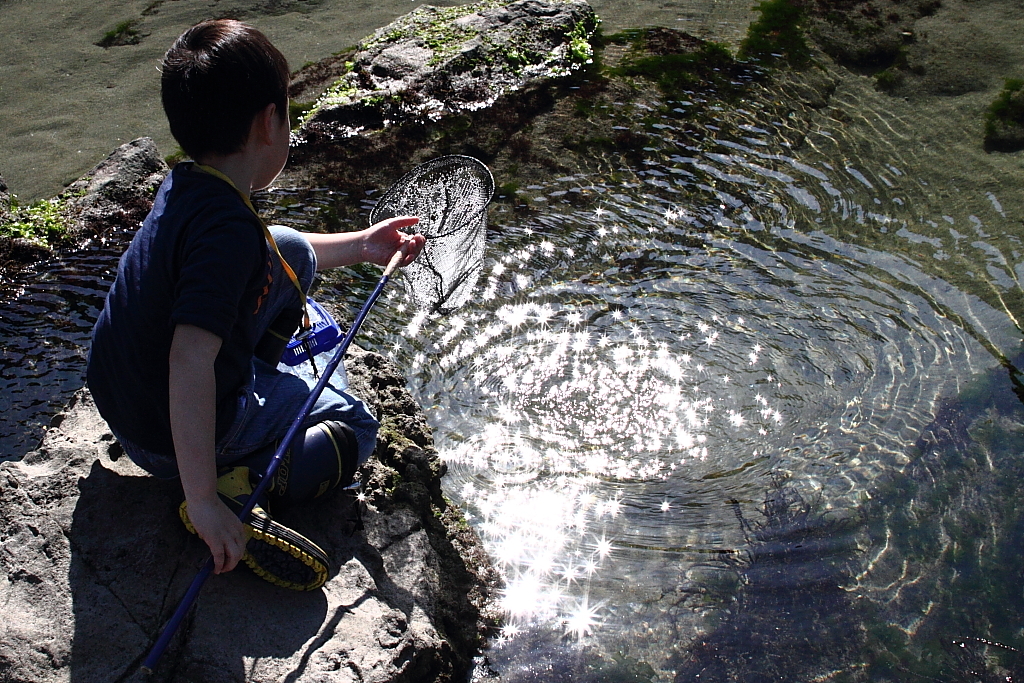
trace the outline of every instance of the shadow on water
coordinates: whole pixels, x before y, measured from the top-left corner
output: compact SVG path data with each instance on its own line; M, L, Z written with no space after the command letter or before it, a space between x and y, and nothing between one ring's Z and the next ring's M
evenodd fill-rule
M732 503L747 544L738 557L723 556L721 564L738 572L741 587L721 627L698 638L674 664L677 681L807 681L827 672L839 672L858 663L864 638L855 599L847 590L851 580L851 563L856 551L850 520L836 521L821 513L820 501L809 502L779 477L775 477L755 520L747 520L738 501Z
M877 485L856 518L836 520L823 510L822 500L808 501L776 476L755 519L748 520L737 501L732 502L747 545L739 555L723 554L709 566L738 572L739 591L725 597L730 608L719 627L701 636L672 662L676 681L749 681L870 680L1002 683L1024 679L1024 643L1019 626L1024 600L1019 588L1024 582L1024 509L1017 494L1024 474L1024 411L1013 387L999 368L976 378L957 398L945 402L915 444L919 456L903 470ZM715 584L704 581L698 588L705 593Z

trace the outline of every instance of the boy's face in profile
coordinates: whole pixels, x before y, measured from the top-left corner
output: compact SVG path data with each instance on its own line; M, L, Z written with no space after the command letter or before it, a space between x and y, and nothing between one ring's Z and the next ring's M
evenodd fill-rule
M276 111L271 112L269 124L269 145L260 147L259 169L253 183L253 190L265 189L274 181L283 169L287 161L289 152L290 122L287 109L281 117Z

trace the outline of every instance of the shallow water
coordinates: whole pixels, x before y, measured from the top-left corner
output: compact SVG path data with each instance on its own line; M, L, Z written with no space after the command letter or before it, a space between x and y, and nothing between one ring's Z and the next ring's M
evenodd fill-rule
M755 86L748 100L727 107L699 100L653 102L606 112L624 129L650 137L642 164L607 158L607 172L563 175L518 191L533 208L525 217L502 202L494 208L484 271L474 301L449 316L419 314L407 293L392 288L365 328L369 343L407 366L410 386L431 420L439 450L450 468L445 490L463 506L507 580L501 601L510 619L487 656L504 680L699 680L962 679L972 671L1019 671L1014 613L1023 600L1005 596L1024 568L1016 549L1024 517L1005 496L1018 485L1024 449L1019 316L1022 243L1013 222L1020 195L990 182L1001 168L978 156L943 165L943 152L898 145L914 135L912 114L853 82L835 96L857 119L818 117L804 138ZM283 220L310 220L333 201L326 192L278 213ZM704 133L684 132L682 121L704 106Z
M0 461L20 457L37 446L49 419L63 409L71 395L84 385L84 371L91 331L115 272L119 255L130 235L109 235L107 243L97 241L83 249L19 274L15 279L0 286Z
M1019 677L1023 512L1015 501L1024 462L1024 420L1019 389L1022 253L1019 224L1023 204L1003 158L985 158L948 143L922 146L920 111L847 81L805 134L761 91L729 106L693 99L614 108L602 114L651 140L642 163L608 157L603 169L548 178L520 191L533 210L525 214L500 201L493 207L483 276L473 302L447 317L418 314L402 287L391 287L369 319L361 343L394 356L408 371L410 387L429 415L439 451L450 466L445 489L463 508L507 579L501 601L510 618L477 675L492 667L506 681L733 680L1004 680ZM99 245L14 284L0 303L1 452L18 456L33 445L48 417L79 384L85 343L116 257ZM280 189L275 219L299 226L325 219L335 196ZM356 285L342 290L327 282L320 293L356 307L371 285L370 273L352 270ZM960 120L952 115L929 122L932 139L946 141ZM704 110L702 133L684 132L681 123L695 108Z
M406 365L413 392L428 412L439 450L450 467L445 490L462 505L507 579L501 602L511 618L488 658L505 680L639 680L706 675L700 680L808 680L815 676L925 674L920 652L963 637L992 638L988 613L969 615L948 553L964 543L962 521L980 515L990 522L993 545L1012 534L1020 517L1002 509L994 489L967 503L948 491L978 480L963 452L985 461L987 489L1014 485L1020 469L1022 409L1003 364L1020 355L1020 336L1005 302L1019 295L1020 244L997 193L968 186L936 203L928 188L946 180L911 155L847 158L829 153L864 142L838 128L813 130L794 152L789 127L755 99L713 119L705 135L683 134L679 121L692 102L663 102L661 122L639 126L634 112L622 112L622 125L654 138L647 160L633 168L610 160L608 176L568 175L522 190L537 210L524 219L501 205L494 212L486 263L475 301L448 317L412 314L412 301L395 290L371 323L374 345ZM743 671L705 666L715 656L686 654L702 642L732 653L757 650L735 639L781 625L780 642L815 638L824 644ZM976 568L991 588L1013 582L1023 565L1013 558L997 568ZM927 491L945 529L921 529L914 494ZM903 634L891 647L857 633L888 628ZM911 534L930 539L928 552L912 553L896 540ZM949 681L966 672L951 658L944 668ZM888 647L899 666L873 653ZM965 553L980 561L985 541ZM996 433L970 435L980 422Z
M346 49L420 4L447 6L464 3L442 0L422 4L413 0L155 0L91 3L87 6L68 0L0 0L0 23L4 28L4 40L0 42L0 174L23 202L54 196L121 144L142 136L153 137L164 156L177 149L164 119L159 100L159 61L176 36L189 26L204 19L226 16L246 20L267 34L295 69ZM610 32L641 25L665 25L737 45L753 15L748 0L595 0L591 3ZM140 43L104 48L95 45L106 33L125 20L135 20Z

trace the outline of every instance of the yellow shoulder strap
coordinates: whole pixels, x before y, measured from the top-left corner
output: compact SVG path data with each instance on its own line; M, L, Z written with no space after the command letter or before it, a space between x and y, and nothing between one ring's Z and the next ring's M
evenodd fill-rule
M306 304L306 294L303 290L296 274L281 253L271 232L254 207L247 195L240 190L226 174L213 167L197 163L193 163L193 168L218 178L222 180L235 190L259 222L268 243L280 261L283 269L297 290L303 307L303 324L302 331L306 332L312 328Z

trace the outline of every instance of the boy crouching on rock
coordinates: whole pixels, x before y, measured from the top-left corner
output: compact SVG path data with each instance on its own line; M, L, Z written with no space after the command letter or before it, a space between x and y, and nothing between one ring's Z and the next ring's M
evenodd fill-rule
M157 477L180 477L185 497L179 512L187 527L208 543L218 573L232 570L241 559L266 580L292 589L314 589L327 581L327 557L313 542L271 520L265 506L257 505L246 526L236 517L312 388L300 377L276 370L285 345L304 317L305 297L316 270L363 262L385 265L399 248L406 247L405 266L421 252L424 238L398 232L419 220L411 217L389 219L357 233L303 234L281 226L265 227L250 203L249 193L269 186L287 163L290 130L287 92L289 72L285 58L260 31L234 20L202 22L183 33L166 54L162 66L162 102L174 137L194 162L179 163L163 182L151 211L121 259L116 277L94 329L87 378L98 409L132 461ZM350 483L357 467L373 453L378 424L359 399L328 386L311 411L270 488L270 497L293 501L313 498L336 486Z

